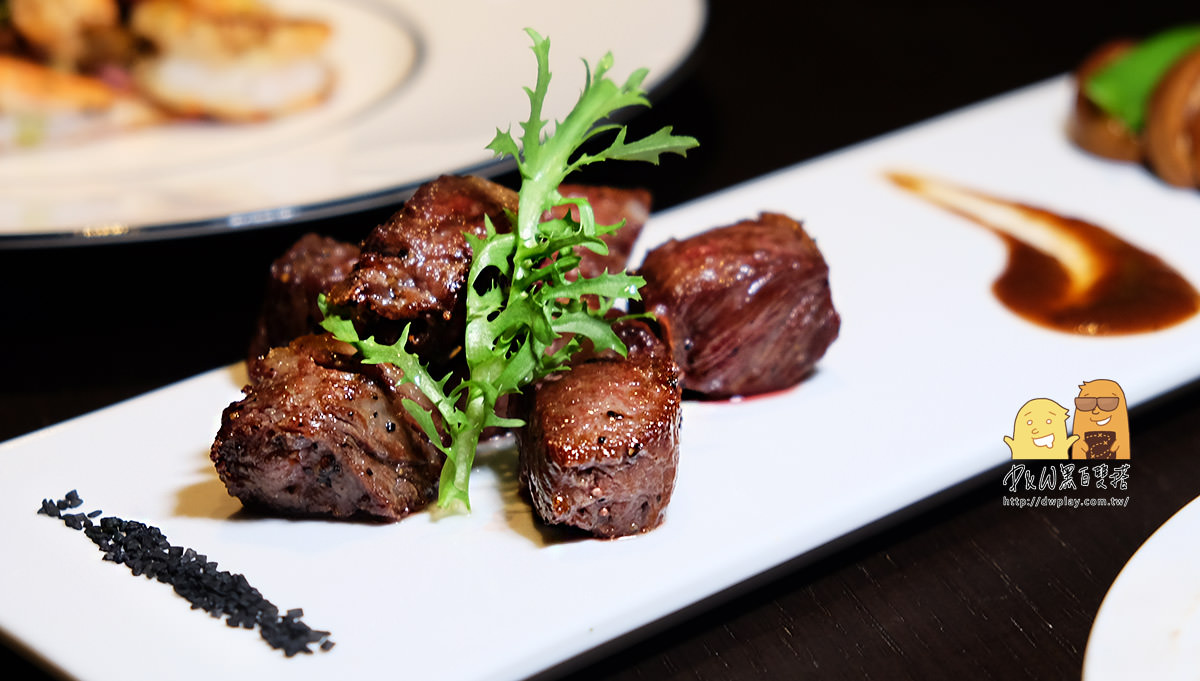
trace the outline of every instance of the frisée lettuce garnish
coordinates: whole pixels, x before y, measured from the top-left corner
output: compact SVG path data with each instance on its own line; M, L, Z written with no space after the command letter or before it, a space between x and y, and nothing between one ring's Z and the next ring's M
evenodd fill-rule
M670 126L641 139L630 140L625 126L611 121L612 114L628 107L650 107L642 86L648 70L635 70L621 85L609 77L613 56L608 53L593 67L584 61L587 79L574 108L550 130L542 112L550 82L549 39L528 28L538 66L535 87L526 89L531 111L518 136L500 129L488 147L499 157L514 157L521 179L518 211L511 221L516 231L500 234L487 219L485 239L465 233L473 258L466 285L467 317L463 348L469 377L450 387L450 375L435 380L417 356L404 348L409 329L392 345L377 343L372 336L362 340L351 321L321 301L324 328L338 339L355 345L365 363L393 363L432 403L448 441L444 441L433 414L412 400L403 400L404 407L446 457L439 484L438 507L452 511L469 511L468 481L481 434L487 426L518 427L524 422L495 414L499 397L514 393L556 371L563 370L586 338L597 349L626 353L607 316L619 299L638 299L642 278L622 272L585 277L578 273L577 247L605 254L608 248L601 238L622 225L598 225L586 198L565 198L557 190L569 174L585 166L605 160L645 161L656 164L664 153L683 155L698 144L694 138L674 135ZM580 151L584 144L608 134L613 139L600 151ZM564 216L544 219L547 214Z

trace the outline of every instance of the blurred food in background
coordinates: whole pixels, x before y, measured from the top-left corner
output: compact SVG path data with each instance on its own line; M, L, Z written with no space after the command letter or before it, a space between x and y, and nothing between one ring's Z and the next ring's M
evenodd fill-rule
M268 120L317 105L330 94L336 77L323 52L331 36L331 27L320 19L286 16L257 0L0 0L0 151L76 141L185 118L227 122L247 122Z

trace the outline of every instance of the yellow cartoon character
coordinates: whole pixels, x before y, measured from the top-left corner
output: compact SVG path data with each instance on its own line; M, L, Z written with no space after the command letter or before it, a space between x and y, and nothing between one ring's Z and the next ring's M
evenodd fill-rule
M1130 459L1129 428L1126 400L1121 387L1114 381L1101 379L1092 381L1086 381L1079 386L1080 392L1075 401L1076 410L1073 425L1074 435L1080 438L1072 457L1082 459Z
M1004 436L1004 440L1010 449L1013 459L1068 459L1070 447L1079 438L1073 435L1068 438L1066 426L1068 410L1051 399L1037 398L1028 401L1019 411L1015 419L1013 437Z

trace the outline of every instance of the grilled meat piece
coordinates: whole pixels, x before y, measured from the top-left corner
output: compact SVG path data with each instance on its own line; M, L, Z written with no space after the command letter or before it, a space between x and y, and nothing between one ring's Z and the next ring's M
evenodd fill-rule
M465 239L453 240L452 222L457 219L463 229L482 235L482 213L491 215L494 223L509 229L502 209L511 207L517 199L506 190L479 178L443 178L419 190L410 201L414 210L403 209L375 231L363 246L372 249L371 264L356 272L360 247L311 234L303 237L274 263L250 352L252 358L303 334L320 332L317 296L325 292L335 304L344 305L349 299L366 333L394 343L403 323L412 322L422 349L435 348L433 360L444 359L458 344L463 322L461 292L471 260ZM649 214L650 196L646 191L564 184L560 189L564 195L589 199L598 222L606 224L626 223L620 231L604 237L611 251L604 256L582 249L580 269L586 276L623 270L633 245ZM465 203L453 206L446 193L466 188L470 195ZM355 281L340 289L340 296L331 295L336 285L352 277ZM420 287L432 282L438 291L431 293ZM498 200L489 205L488 194ZM446 256L452 250L457 262Z
M1136 44L1134 40L1120 39L1105 44L1093 51L1077 68L1073 77L1076 89L1074 103L1067 125L1068 135L1074 143L1087 152L1112 160L1136 162L1143 160L1145 152L1142 137L1117 118L1107 113L1088 97L1083 86L1093 75L1125 56Z
M682 241L672 240L649 252L639 272L647 281L642 290L644 308L656 314L683 374L684 389L715 398L757 394L787 388L803 380L838 335L840 319L831 302L827 266L817 246L798 223L780 214L763 213L759 218L712 230Z
M395 522L433 501L444 459L403 408L400 399L407 397L428 408L430 403L410 384L398 384L399 370L390 365L362 365L353 356L353 348L328 336L305 336L250 363L250 384L244 389L245 397L224 410L221 427L210 452L218 473L230 493L248 507L297 516L367 517Z
M381 337L394 339L401 323L415 322L418 334L423 326L444 326L461 330L462 321L449 319L462 307L461 293L470 264L470 253L461 232L483 235L483 215L488 214L499 232L511 229L504 211L516 209L516 193L477 177L444 177L424 186L386 224L378 226L362 245L368 254L363 265L357 266L358 248L331 240L307 235L273 265L267 304L263 310L281 318L260 320L271 345L283 344L303 332L313 332L317 327L299 320L305 305L316 322L316 295L327 292L335 305L354 307L359 321L375 333L377 325L387 319ZM648 191L564 184L560 189L564 196L588 198L599 224L626 223L622 229L603 238L611 250L605 257L582 248L580 270L587 277L623 270L633 246L649 214L651 200Z
M506 211L516 211L517 193L479 177L443 176L420 187L395 215L372 231L362 244L360 260L347 278L333 287L329 297L334 305L352 309L356 322L383 342L394 342L406 323L412 323L410 348L437 366L443 365L461 344L465 318L465 285L472 255L463 233L468 232L481 237L485 234L484 217L488 216L499 233L511 230Z
M1200 187L1200 48L1194 48L1172 65L1156 86L1147 105L1144 139L1147 163L1161 179L1175 186L1193 188Z
M609 538L647 532L661 523L674 486L678 458L681 403L679 372L668 349L642 322L620 324L617 331L630 349L626 359L611 353L578 356L571 370L548 377L524 397L526 425L517 432L522 487L527 491L539 516L547 523L574 526L600 537Z
M606 225L626 222L622 228L611 234L604 235L602 239L609 247L609 255L600 255L587 249L578 249L576 254L580 256L579 272L585 277L594 277L605 272L616 273L624 271L631 251L649 216L651 207L651 194L643 189L622 189L613 187L565 184L560 186L559 191L565 197L581 197L587 199L592 208L596 223Z
M288 344L292 340L302 335L320 332L321 315L317 305L318 296L331 290L334 285L347 277L358 261L359 249L357 245L310 233L302 237L282 256L272 263L263 303L250 349L250 358L266 353L270 348Z

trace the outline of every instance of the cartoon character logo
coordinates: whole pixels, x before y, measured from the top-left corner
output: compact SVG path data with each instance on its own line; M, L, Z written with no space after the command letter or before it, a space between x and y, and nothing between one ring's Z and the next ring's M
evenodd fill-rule
M1081 438L1073 453L1073 458L1084 459L1130 459L1129 426L1126 400L1121 387L1114 381L1101 379L1083 382L1079 387L1079 396L1075 398L1076 410L1073 425L1074 433Z
M1028 401L1018 412L1015 419L1012 437L1005 436L1004 440L1010 449L1013 459L1068 459L1071 445L1079 439L1076 435L1068 436L1066 425L1068 410L1054 401L1046 398L1037 398Z

